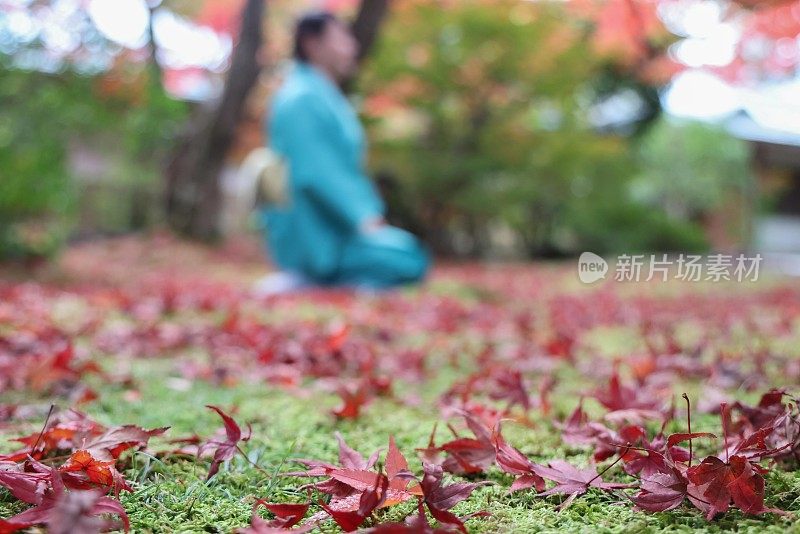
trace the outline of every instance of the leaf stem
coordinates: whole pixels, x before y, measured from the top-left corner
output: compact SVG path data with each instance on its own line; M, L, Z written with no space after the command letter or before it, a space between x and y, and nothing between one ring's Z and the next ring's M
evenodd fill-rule
M693 450L692 441L691 434L692 436L691 421L691 404L688 395L684 392L681 396L685 399L687 406L687 423L689 438L689 454L690 454L688 466L691 467L693 458Z
M600 478L609 470L616 465L631 448L631 443L626 443L624 451L620 452L616 460L605 468L589 481L585 485L586 488L589 488L594 481Z
M245 452L241 448L237 443L236 447L237 451L243 456L248 463L249 463L260 472L265 475L270 476L272 475L266 470L251 460Z
M41 432L40 432L34 445L31 450L31 453L34 454L45 432L50 419L55 408L55 404L51 404L49 409L43 426Z
M727 403L724 402L720 404L724 441L724 446L726 454L726 463L729 463L730 453L728 447L728 430L726 422L726 413Z

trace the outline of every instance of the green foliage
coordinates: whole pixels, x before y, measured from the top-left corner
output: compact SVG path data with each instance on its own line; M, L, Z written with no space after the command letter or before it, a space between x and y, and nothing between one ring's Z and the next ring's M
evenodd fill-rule
M720 128L697 122L679 123L662 118L643 138L638 151L642 172L632 185L633 193L637 199L649 205L661 207L673 217L688 218L698 216L718 207L733 196L743 194L751 180L748 149L745 142L735 138Z
M581 208L575 205L567 215L570 222L569 226L574 232L574 249L579 250L601 251L611 253L641 253L657 251L692 252L702 252L708 249L709 244L701 228L691 222L673 219L661 210L655 210L647 206L622 199L613 203L595 204Z
M0 57L0 96L4 105L0 111L0 258L37 256L57 250L59 242L78 227L80 232L110 232L134 229L151 221L160 191L158 180L165 153L187 113L187 104L171 99L164 91L153 55L142 61L141 54L132 53L106 38L95 25L83 2L69 2L51 6L26 3L18 5L20 16L35 19L40 9L45 16L56 10L63 27L59 28L73 48L55 47L46 36L46 25L32 24L33 31L28 36L8 30L14 25L0 13L0 26L4 27ZM177 0L160 3L160 7L188 14L197 12L197 2ZM89 159L90 173L74 170Z
M365 111L371 127L374 168L394 176L398 184L388 200L404 224L420 233L440 251L460 253L456 236L466 236L468 253L483 253L495 239L488 227L511 228L519 247L532 255L573 253L590 248L599 252L666 249L693 250L705 248L705 241L695 224L658 212L631 196L631 181L639 172L634 137L599 133L590 121L593 105L621 90L634 91L643 102L647 113L627 130L637 133L659 110L656 91L610 70L607 60L595 56L586 35L587 27L565 13L561 4L494 1L447 4L409 3L395 11L383 33L383 39L364 76ZM711 149L706 142L694 149L699 158ZM640 164L653 164L644 157Z
M0 109L0 230L0 258L26 256L28 251L36 255L49 253L56 243L41 246L50 239L35 239L31 243L29 225L38 226L37 234L50 234L45 227L52 225L52 220L64 216L72 204L72 188L66 172L66 143L69 133L67 125L73 126L85 116L86 99L81 96L84 88L78 87L81 79L73 78L68 82L62 76L53 81L54 77L40 73L2 68L0 96L4 104Z
M103 222L135 209L133 201L142 197L141 191L153 191L157 186L158 170L170 141L186 113L186 105L170 98L160 87L150 83L138 83L142 73L129 73L132 81L110 91L103 84L111 75L86 76L67 70L53 74L12 68L0 61L0 97L4 103L0 112L0 259L51 255L69 234L79 204L95 203L96 191L90 192L88 186L79 184L70 172L69 159L71 151L81 144L91 147L107 158L111 165L100 178L101 196L111 204L107 217L101 215L100 226L110 226L114 229L127 229L134 215L112 225Z
M632 166L625 139L595 134L588 121L588 110L593 98L592 80L602 73L603 65L593 58L580 26L573 25L559 6L510 2L456 3L447 8L423 3L396 12L385 31L383 41L364 81L368 114L377 116L373 121L375 166L394 171L406 193L407 203L416 206L416 221L428 238L437 241L437 232L467 233L477 249L492 238L480 235L487 223L498 222L513 229L528 249L535 253L561 248L556 237L570 221L562 215L576 202L586 206L606 198L619 199Z

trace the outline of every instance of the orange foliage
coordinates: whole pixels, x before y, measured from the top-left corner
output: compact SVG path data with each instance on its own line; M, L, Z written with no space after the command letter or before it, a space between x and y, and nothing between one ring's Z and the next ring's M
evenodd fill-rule
M569 3L572 11L582 17L589 17L596 25L593 35L593 46L600 55L609 56L628 66L650 59L653 54L654 44L668 40L669 34L657 15L658 0L571 0Z

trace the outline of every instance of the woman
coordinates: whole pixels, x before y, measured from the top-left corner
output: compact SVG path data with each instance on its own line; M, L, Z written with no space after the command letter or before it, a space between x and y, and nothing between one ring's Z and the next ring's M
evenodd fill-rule
M365 136L356 114L340 88L341 84L352 77L357 67L357 44L349 29L330 13L316 13L305 16L298 22L295 37L294 68L274 98L269 116L268 133L272 150L284 163L288 177L287 196L284 202L274 200L263 207L262 217L267 233L267 243L274 261L283 272L269 277L260 286L261 293L272 293L294 289L303 285L346 286L370 289L381 289L421 281L429 268L429 256L414 236L403 230L387 225L384 220L385 207L374 186L364 173Z

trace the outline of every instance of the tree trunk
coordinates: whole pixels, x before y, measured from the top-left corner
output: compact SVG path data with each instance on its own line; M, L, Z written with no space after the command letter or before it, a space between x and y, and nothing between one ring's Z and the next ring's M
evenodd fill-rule
M359 61L363 61L369 54L376 40L379 33L380 27L388 12L390 0L361 0L360 6L356 17L352 25L353 32L359 44Z
M180 139L166 170L167 221L174 230L186 236L203 240L213 240L219 237L219 218L221 205L220 176L226 156L233 142L236 129L242 114L247 97L257 81L261 69L257 57L263 41L262 24L265 8L265 0L247 0L241 15L241 28L238 42L233 51L230 70L220 99L210 108L199 108L189 123L186 134Z

